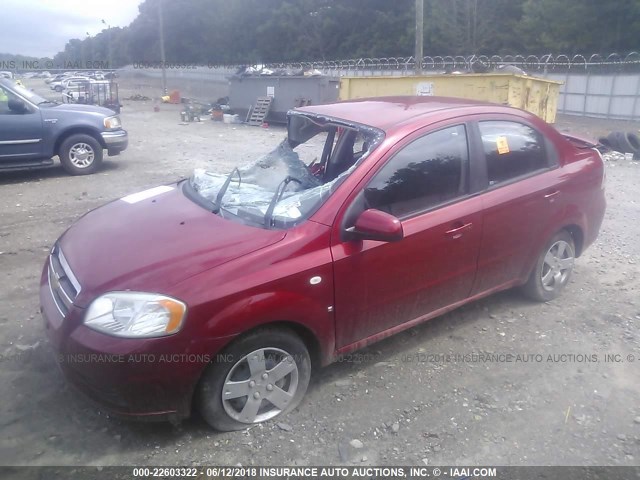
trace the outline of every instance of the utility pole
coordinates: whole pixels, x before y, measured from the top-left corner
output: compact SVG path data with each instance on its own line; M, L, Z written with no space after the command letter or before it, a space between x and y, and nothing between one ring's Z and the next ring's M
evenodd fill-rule
M160 55L161 57L162 79L162 87L163 95L167 95L166 72L165 66L166 60L165 56L164 35L164 30L163 13L162 0L158 0L158 8L159 30Z
M107 28L107 32L108 54L108 62L109 70L115 70L113 63L112 53L111 36L111 27L103 18L101 21Z
M89 61L93 62L94 61L93 54L93 40L90 33L88 32L86 32L87 38L87 42L89 46L89 53L90 51L89 57Z
M80 50L81 57L81 61L82 69L88 68L87 67L87 57L86 53L87 47L87 43L85 42L81 42L79 46Z
M416 0L415 4L416 16L415 48L415 64L416 74L421 74L423 69L423 44L424 22L424 0Z

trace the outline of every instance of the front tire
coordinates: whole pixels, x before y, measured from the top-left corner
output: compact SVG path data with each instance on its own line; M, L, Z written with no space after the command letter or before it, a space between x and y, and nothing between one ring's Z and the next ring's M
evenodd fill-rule
M552 237L542 250L527 282L523 287L524 293L534 300L544 302L552 300L558 297L569 281L571 277L575 259L575 244L573 238L567 231L563 230Z
M241 430L262 422L284 415L295 408L301 401L305 393L310 379L311 367L310 357L306 346L298 336L286 329L260 329L241 338L220 354L204 373L197 392L197 402L201 415L215 429L221 431Z
M97 171L102 161L103 155L103 151L102 147L94 137L86 134L76 134L70 136L62 142L59 152L59 158L64 169L71 175L84 175L91 174Z

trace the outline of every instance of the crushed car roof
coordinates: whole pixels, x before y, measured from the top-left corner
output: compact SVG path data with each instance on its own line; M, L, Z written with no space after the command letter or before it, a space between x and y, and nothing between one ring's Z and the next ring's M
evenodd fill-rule
M419 117L433 114L434 120L438 120L448 117L462 115L467 113L516 111L518 110L500 105L460 98L427 96L395 96L391 97L364 98L328 104L296 108L296 111L340 119L350 122L371 126L388 132L397 129ZM456 115L450 115L452 109L456 110Z

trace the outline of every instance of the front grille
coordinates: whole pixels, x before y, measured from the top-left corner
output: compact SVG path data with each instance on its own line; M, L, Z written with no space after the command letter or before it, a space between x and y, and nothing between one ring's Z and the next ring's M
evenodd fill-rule
M63 254L58 245L55 245L49 257L48 274L49 284L52 296L58 309L63 316L65 317L81 289L80 285L70 268Z

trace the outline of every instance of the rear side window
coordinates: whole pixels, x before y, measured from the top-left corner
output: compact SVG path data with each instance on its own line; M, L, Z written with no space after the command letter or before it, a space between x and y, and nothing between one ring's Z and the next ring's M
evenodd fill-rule
M514 178L534 172L548 167L548 161L545 150L543 137L539 132L521 123L505 121L486 121L478 122L487 163L489 185L506 182Z
M375 208L399 217L411 215L456 198L467 193L468 147L465 127L461 125L431 133L414 141L401 150L386 164L365 189L365 198L368 208Z

